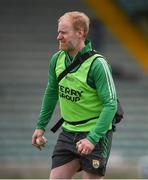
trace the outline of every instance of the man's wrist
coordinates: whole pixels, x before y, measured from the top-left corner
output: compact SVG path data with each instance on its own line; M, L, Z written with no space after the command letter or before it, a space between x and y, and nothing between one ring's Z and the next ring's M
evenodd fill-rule
M36 129L45 131L45 128L41 126L36 126Z
M88 140L94 145L96 145L99 141L100 140L97 141L93 139L95 138L92 138L92 137L88 135L86 138Z

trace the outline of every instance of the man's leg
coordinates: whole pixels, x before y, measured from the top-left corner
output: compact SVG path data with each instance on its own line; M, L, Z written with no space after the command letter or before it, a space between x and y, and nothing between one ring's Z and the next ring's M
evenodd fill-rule
M50 177L49 179L71 179L74 174L79 170L80 166L79 159L75 159L61 166L55 168L51 170Z
M94 174L84 171L82 171L82 179L102 179L103 180L104 178L104 176L99 176L101 175Z

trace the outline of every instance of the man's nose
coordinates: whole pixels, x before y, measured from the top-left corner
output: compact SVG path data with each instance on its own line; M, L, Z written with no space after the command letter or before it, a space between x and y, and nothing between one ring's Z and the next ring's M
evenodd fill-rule
M62 38L62 36L60 32L57 37L57 40L61 40Z

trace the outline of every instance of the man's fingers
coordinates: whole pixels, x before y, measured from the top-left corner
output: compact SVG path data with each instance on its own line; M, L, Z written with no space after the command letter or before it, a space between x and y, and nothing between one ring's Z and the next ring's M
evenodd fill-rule
M83 149L81 153L81 155L85 155L89 154L89 150L85 149Z
M40 151L42 148L42 146L37 144L36 139L42 137L44 133L44 131L40 129L36 129L33 134L32 137L32 145L39 149Z
M78 153L82 153L80 152L84 149L83 148L82 144L78 144L80 145L77 145L77 149Z
M37 136L32 136L32 145L36 143L36 140Z
M32 144L33 146L40 150L42 149L41 146L40 146L36 144Z
M81 145L83 144L79 144L77 150L79 154L84 155L91 153L89 152L91 151L87 149L83 146Z
M76 148L78 148L78 147L81 143L81 141L78 141L76 144Z
M81 141L79 141L76 143L77 145L81 144Z
M91 153L91 150L83 145L84 144L78 143L80 144L76 145L78 153L82 155L86 155Z
M37 137L35 136L33 136L32 139L32 145L38 149L41 150L41 146L36 143L36 141Z

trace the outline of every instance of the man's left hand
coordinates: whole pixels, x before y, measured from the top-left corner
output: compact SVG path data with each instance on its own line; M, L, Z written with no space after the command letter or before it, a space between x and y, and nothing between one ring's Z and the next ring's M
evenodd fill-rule
M76 147L79 154L83 155L87 155L91 153L95 146L94 147L94 143L93 145L89 140L85 138L86 139L82 139L76 143Z

